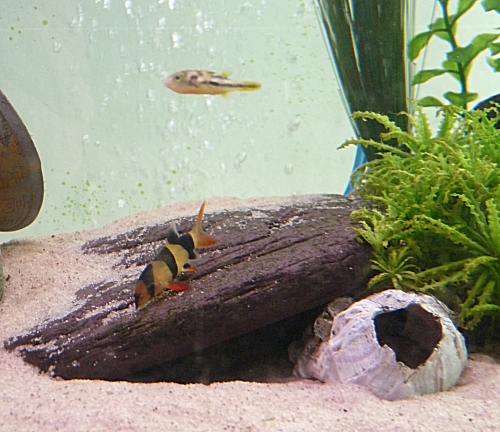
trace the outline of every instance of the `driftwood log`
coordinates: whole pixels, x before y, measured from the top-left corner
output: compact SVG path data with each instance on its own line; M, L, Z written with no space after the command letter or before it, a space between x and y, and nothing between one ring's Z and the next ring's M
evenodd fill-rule
M322 306L340 296L355 295L363 289L370 271L370 248L357 242L350 218L351 212L361 206L355 199L334 195L323 195L302 203L274 208L254 208L206 215L203 225L206 231L220 240L217 245L203 250L196 264L197 270L189 282L190 288L182 293L170 291L137 312L133 303L134 281L161 246L170 221L158 225L142 227L116 236L95 239L82 245L82 253L111 255L124 270L137 269L121 280L96 283L78 290L77 296L80 300L71 313L4 342L5 349L18 351L26 361L53 375L65 378L124 379L141 371L262 328L282 320L293 321L293 317ZM195 218L176 220L181 234L191 228Z

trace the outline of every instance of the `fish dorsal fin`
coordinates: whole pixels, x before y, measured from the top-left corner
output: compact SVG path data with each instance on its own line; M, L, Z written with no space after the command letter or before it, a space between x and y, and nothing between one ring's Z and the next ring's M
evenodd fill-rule
M166 235L166 239L168 243L175 243L175 241L179 238L179 234L177 230L176 226L174 222L171 222L167 231Z
M194 243L195 249L201 247L205 247L216 244L217 240L203 231L201 225L205 207L205 201L201 206L194 226L190 233L192 237Z

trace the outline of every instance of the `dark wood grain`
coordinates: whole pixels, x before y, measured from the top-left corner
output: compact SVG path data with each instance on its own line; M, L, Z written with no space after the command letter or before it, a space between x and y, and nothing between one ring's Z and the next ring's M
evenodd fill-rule
M216 213L205 217L206 231L218 239L218 244L203 251L196 263L197 269L189 283L191 287L183 292L169 292L139 311L133 306L133 286L144 265L151 259L161 245L169 223L135 229L117 236L94 239L82 245L82 254L113 256L116 267L137 269L133 274L118 281L100 281L78 290L79 306L65 317L56 319L25 334L12 337L4 343L6 349L18 351L26 361L64 379L79 378L122 379L140 371L250 332L328 303L337 297L356 294L364 287L370 270L370 248L356 240L350 219L351 212L360 207L359 201L341 196L330 195L274 209L256 209ZM191 229L194 217L178 220L179 232Z

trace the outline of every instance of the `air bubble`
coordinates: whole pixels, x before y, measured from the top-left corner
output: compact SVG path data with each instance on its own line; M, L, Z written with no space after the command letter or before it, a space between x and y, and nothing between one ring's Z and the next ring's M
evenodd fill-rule
M302 17L307 14L313 11L310 4L308 3L310 2L301 1L294 14L295 17Z
M154 90L150 88L147 92L147 100L152 103L154 103L156 98L155 99L155 94Z
M212 108L214 105L215 101L215 97L213 96L209 96L205 98L207 107Z
M126 201L122 199L118 199L117 204L119 208L124 208L126 204Z
M179 107L176 101L172 100L170 103L170 110L173 114L174 113L179 111Z
M109 104L110 99L110 95L106 93L105 93L102 101L101 104L102 107L107 107Z
M211 57L215 57L215 56L217 52L216 46L212 45L208 47L208 55Z
M171 37L173 45L173 48L178 49L182 47L182 37L180 33L176 32L174 32Z
M83 135L82 139L82 143L83 145L87 145L90 144L90 138L88 134L84 134L86 135Z
M176 129L176 122L174 120L170 120L167 124L167 127L170 132L174 132Z
M177 7L177 0L169 0L168 3L169 9L172 10L176 9Z
M142 104L139 104L138 109L138 116L139 122L142 122L143 120L144 112L144 108Z
M121 88L123 85L124 80L123 77L120 76L115 79L115 82L118 88Z
M54 41L53 46L53 51L54 53L58 53L60 52L62 47L61 43L60 43L56 41Z
M293 164L289 163L287 164L285 164L284 169L285 174L290 175L293 173L294 169L294 168Z
M247 10L251 9L253 6L252 2L246 1L242 3L237 11L238 14L240 14L246 11Z
M132 1L128 0L124 2L126 3L125 4L126 14L131 18L135 17L134 16L132 9L133 5Z
M112 9L111 8L111 0L104 0L103 5L103 9L108 10Z
M234 165L237 170L241 169L241 167L242 163L246 160L247 156L247 153L245 152L241 152L236 158L234 162Z
M113 40L115 39L115 37L119 32L117 28L111 27L108 32L109 36L110 39Z

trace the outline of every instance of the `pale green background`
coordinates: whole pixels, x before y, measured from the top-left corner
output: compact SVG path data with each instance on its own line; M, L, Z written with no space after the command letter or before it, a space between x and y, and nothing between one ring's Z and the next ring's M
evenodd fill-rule
M339 94L339 90L312 0L259 1L207 0L63 0L1 0L0 5L0 86L28 127L42 159L46 193L41 213L33 225L14 235L29 236L98 226L124 215L174 202L228 195L241 197L344 192L352 166L355 147L337 152L337 147L353 134ZM165 88L162 81L170 72L196 68L229 72L234 79L261 81L263 88L257 92L232 94L226 98L178 95ZM417 2L417 31L423 31L430 20L434 0ZM492 12L493 23L485 23L482 11L478 4L478 19L467 22L471 34L478 31L478 26L498 26L498 16ZM426 67L439 66L445 46L437 40L435 51L429 50ZM430 93L443 94L442 86L457 87L440 79L429 85ZM483 65L482 73L498 84L498 77ZM10 234L0 234L0 242L12 238ZM484 92L484 97L494 93L489 86Z

